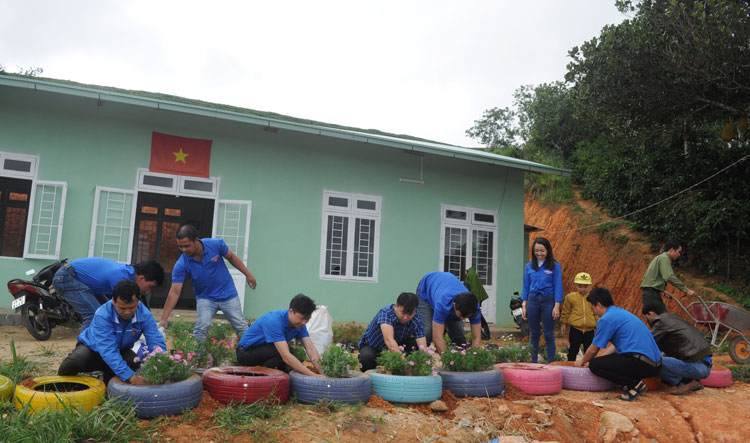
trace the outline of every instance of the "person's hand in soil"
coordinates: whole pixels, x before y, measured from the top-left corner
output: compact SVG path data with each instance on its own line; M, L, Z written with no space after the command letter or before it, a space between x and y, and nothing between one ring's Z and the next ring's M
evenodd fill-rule
M133 375L127 382L130 384L135 385L146 385L145 378L141 376L137 375Z

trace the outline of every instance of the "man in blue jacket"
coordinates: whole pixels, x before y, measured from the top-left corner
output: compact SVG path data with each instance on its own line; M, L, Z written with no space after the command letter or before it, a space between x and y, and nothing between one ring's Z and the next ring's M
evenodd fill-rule
M153 350L159 347L166 351L165 341L151 312L140 301L140 289L134 281L124 280L116 284L113 290L112 299L100 307L96 312L90 326L79 335L76 347L61 364L58 370L58 375L75 375L82 372L103 371L105 384L116 375L124 382L136 385L145 385L144 378L135 374L135 370L140 366L132 349L133 344L144 334L148 348Z

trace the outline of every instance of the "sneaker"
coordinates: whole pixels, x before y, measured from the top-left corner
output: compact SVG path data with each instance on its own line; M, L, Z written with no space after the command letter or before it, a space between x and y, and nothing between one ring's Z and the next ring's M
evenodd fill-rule
M692 380L687 383L681 383L670 392L671 395L684 395L690 392L696 391L702 389L703 389L703 385L697 380Z

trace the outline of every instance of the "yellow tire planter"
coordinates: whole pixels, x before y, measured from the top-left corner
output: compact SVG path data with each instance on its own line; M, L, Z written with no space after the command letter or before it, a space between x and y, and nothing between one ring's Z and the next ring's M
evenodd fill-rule
M10 398L13 393L14 389L13 390L14 385L12 380L5 376L0 375L0 401L4 401Z
M88 411L99 405L104 401L106 394L106 386L102 381L96 378L83 376L44 376L30 379L18 384L15 391L14 401L15 407L19 410L28 407L29 412L33 414L46 410L62 410L69 406L79 410Z

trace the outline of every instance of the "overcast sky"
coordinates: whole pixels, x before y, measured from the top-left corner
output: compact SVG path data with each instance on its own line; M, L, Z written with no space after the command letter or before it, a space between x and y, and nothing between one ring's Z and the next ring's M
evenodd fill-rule
M98 0L76 1L0 0L0 65L10 72L33 66L44 68L43 76L93 84L165 93L332 123L420 137L461 146L478 146L464 134L487 108L512 106L512 92L522 85L535 85L563 79L569 49L599 35L602 27L626 19L615 9L614 0L512 0L338 1L316 0L226 1Z

